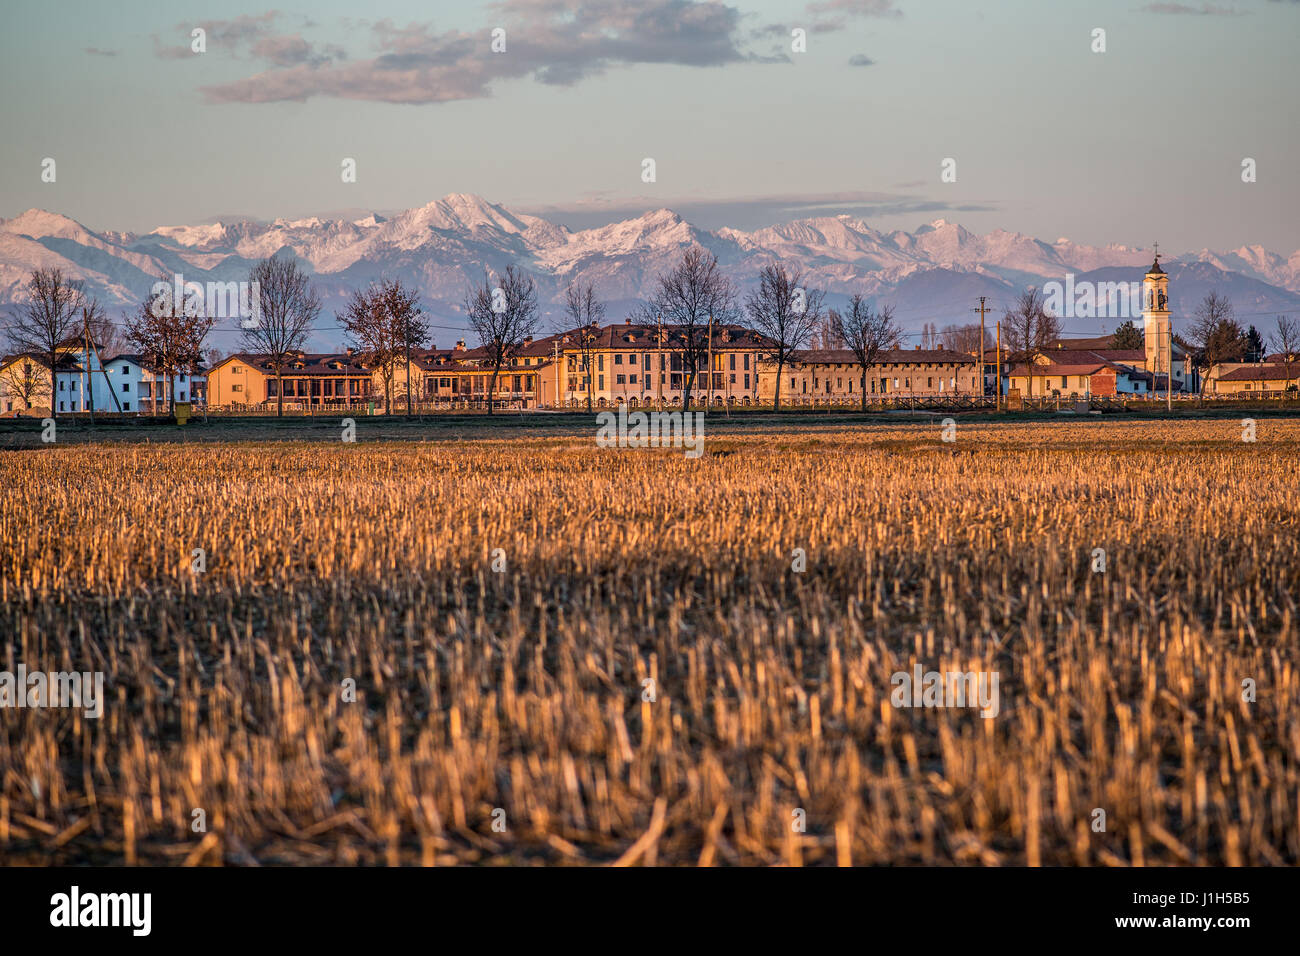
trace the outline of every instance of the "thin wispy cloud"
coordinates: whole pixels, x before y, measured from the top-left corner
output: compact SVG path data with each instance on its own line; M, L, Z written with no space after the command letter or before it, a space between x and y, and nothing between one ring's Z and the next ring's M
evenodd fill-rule
M1159 3L1152 3L1143 8L1147 12L1162 14L1184 15L1235 16L1245 15L1246 11L1228 7L1207 3L1196 6L1173 2L1161 2Z
M845 192L800 193L709 199L693 196L670 198L649 196L611 199L597 194L575 203L538 206L520 205L519 209L562 223L572 229L591 228L634 217L656 208L669 208L697 227L712 230L726 227L751 230L798 219L845 215L866 219L903 215L929 216L993 210L997 207L983 201L957 203L895 193L849 191Z

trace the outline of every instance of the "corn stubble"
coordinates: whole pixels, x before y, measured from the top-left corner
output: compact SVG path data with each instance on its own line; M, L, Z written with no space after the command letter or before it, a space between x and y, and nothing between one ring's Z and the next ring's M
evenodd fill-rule
M226 445L70 447L0 454L0 585L4 667L105 671L107 703L99 721L72 710L0 710L0 860L11 863L186 864L1294 864L1300 861L1300 682L1296 667L1297 507L1294 480L1300 421L1268 421L1249 445L1232 423L965 425L953 445L916 426L712 437L698 461L669 450L597 450L589 438L438 443L238 443ZM901 709L889 703L892 673L922 669L998 671L1002 708L992 720L971 709ZM191 572L192 549L206 550L207 572ZM1106 549L1106 572L1091 570L1092 549ZM791 571L793 549L806 549L807 571ZM1094 808L1106 810L1106 832L1093 832ZM1258 685L1254 703L1241 698L1245 678ZM494 548L505 551L506 571L492 571ZM795 809L806 812L806 833L791 828ZM193 832L194 808L205 812L206 832Z

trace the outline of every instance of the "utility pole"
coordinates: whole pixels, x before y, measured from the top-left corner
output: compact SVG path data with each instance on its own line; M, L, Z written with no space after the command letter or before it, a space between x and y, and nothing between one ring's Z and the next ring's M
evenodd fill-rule
M559 340L558 335L553 341L553 363L555 366L556 385L553 400L555 407L560 407L560 388L561 384L560 375L559 352L558 346Z
M1169 362L1165 362L1165 411L1174 412L1174 319L1169 319Z
M1000 320L996 325L997 334L996 337L996 372L995 395L995 411L1001 412L1001 359L1000 336Z
M83 305L82 309L83 315L83 354L84 360L82 385L83 389L83 399L87 404L87 408L89 412L90 426L94 428L94 403L93 399L94 377L94 371L91 365L90 339L88 326L89 312L87 307ZM87 380L89 384L89 390L86 390Z
M970 310L979 313L980 317L979 350L979 378L980 394L982 398L984 394L985 361L984 352L985 326L985 314L987 310L985 303L986 297L980 295L979 300L980 304L978 308Z

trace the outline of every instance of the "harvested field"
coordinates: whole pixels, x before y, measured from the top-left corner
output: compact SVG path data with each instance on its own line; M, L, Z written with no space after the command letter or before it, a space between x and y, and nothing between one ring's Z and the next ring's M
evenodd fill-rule
M712 434L698 460L669 449L596 449L591 433L462 441L254 442L59 446L0 452L0 629L4 671L103 671L106 699L98 720L75 709L0 708L0 862L186 864L1035 864L1068 865L1297 864L1300 860L1300 683L1296 597L1300 576L1300 419L1259 419L1256 442L1244 442L1239 421L962 424L949 444L934 424ZM893 706L891 676L921 670L998 674L998 708Z

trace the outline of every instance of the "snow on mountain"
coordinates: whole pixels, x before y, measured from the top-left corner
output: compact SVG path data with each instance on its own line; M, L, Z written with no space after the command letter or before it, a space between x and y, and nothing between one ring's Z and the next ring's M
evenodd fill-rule
M110 306L137 302L157 277L179 271L198 282L242 279L257 259L291 253L314 273L329 314L353 289L386 275L416 284L430 313L455 323L467 285L480 279L485 268L497 271L515 263L536 276L544 308L554 309L572 278L594 281L614 314L652 293L657 275L671 266L695 242L717 255L725 270L743 287L752 283L763 265L778 259L803 269L808 283L827 289L832 305L855 291L898 305L905 324L966 322L972 296L984 294L1004 303L1020 288L1074 275L1137 280L1150 261L1151 252L1119 245L1086 246L1061 237L1052 243L1000 229L981 236L941 218L910 231L880 232L861 219L846 215L807 218L748 232L726 228L712 232L696 228L670 209L657 209L623 221L577 231L490 202L476 195L455 193L388 217L373 214L357 219L309 217L261 222L247 219L160 227L149 233L94 232L65 216L35 208L0 223L0 302L21 301L31 269L59 265ZM1300 250L1286 258L1256 245L1225 252L1208 251L1164 260L1173 277L1184 273L1184 289L1174 288L1176 307L1190 307L1192 292L1219 285L1237 290L1253 308L1294 311L1300 304Z

